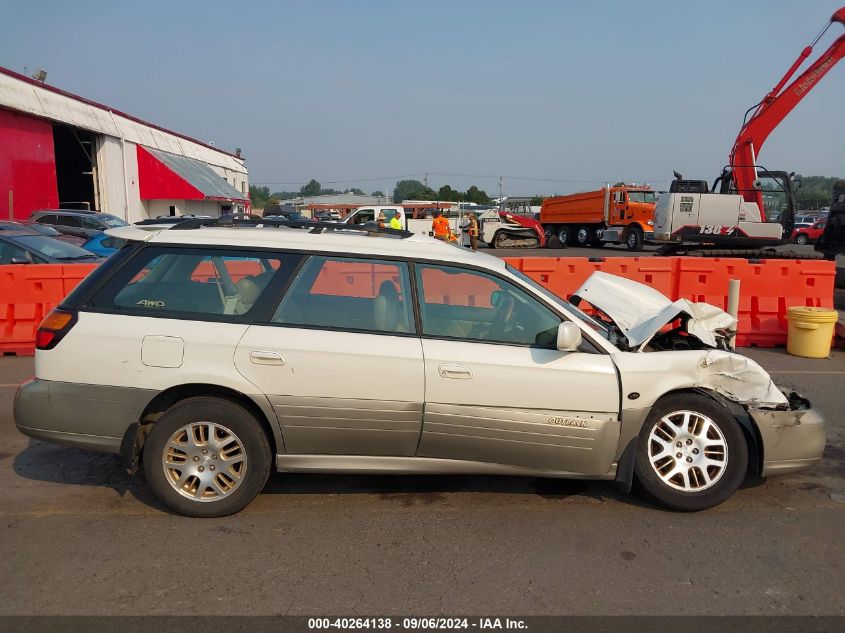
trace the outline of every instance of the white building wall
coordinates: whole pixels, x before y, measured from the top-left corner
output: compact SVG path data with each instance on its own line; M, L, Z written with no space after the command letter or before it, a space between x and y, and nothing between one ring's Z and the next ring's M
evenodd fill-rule
M32 84L0 72L0 106L74 126L134 143L140 144L176 154L196 159L231 172L228 179L232 183L232 174L246 182L248 191L248 175L244 160L196 141L148 125L119 114L108 108L87 103L71 96L55 92L46 87ZM236 188L241 189L239 180Z
M176 215L184 215L188 214L215 217L221 216L223 206L243 206L231 203L211 201L185 200L144 200L141 206L144 215L132 220L133 222L147 217L170 216L170 206L175 206Z

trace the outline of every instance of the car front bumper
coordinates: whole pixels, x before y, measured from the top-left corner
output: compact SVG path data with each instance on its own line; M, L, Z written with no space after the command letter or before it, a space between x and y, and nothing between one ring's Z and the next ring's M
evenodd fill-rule
M756 424L761 436L763 453L762 477L794 472L810 467L821 461L826 441L825 424L821 415L812 408L790 410L766 410L762 409L750 410L749 413Z

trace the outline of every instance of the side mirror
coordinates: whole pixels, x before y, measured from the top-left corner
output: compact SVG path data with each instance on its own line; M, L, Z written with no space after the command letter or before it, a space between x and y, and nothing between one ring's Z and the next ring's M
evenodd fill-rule
M10 264L29 264L31 263L29 259L26 257L19 256L15 257L11 257Z
M568 352L577 351L582 342L582 336L580 328L574 323L566 321L560 324L558 329L557 336L556 346L559 351Z

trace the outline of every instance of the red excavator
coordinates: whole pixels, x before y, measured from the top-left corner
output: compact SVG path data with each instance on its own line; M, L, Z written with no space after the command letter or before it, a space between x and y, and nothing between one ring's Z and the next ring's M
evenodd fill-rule
M757 157L767 137L845 54L845 35L841 35L824 53L790 84L786 85L833 23L845 24L845 6L834 13L829 22L812 44L806 47L775 87L757 104L747 111L740 131L730 153L729 164L710 188L707 181L686 180L677 172L668 192L660 197L655 210L654 239L660 245L659 254L678 254L692 251L705 252L709 255L796 257L795 253L784 254L764 247L773 247L787 242L793 229L795 206L795 191L801 184L792 172L770 171L757 164Z

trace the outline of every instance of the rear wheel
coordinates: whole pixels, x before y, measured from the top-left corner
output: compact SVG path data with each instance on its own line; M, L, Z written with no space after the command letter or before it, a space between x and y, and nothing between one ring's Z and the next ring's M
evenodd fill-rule
M495 248L504 248L507 240L507 236L502 232L500 230L494 237L492 245Z
M644 243L644 235L642 230L639 226L633 225L626 230L625 241L626 246L629 251L641 251Z
M662 399L654 406L640 432L634 473L646 492L658 502L673 509L685 511L698 511L714 506L728 499L740 486L745 476L748 459L748 449L742 431L730 412L709 397L697 394L677 394Z
M809 239L808 235L804 234L799 234L796 238L796 243L800 245L804 245L808 244L810 240Z
M249 411L231 401L212 397L195 397L182 400L165 412L149 433L143 451L143 465L146 479L158 498L177 513L195 517L221 517L239 512L261 492L269 476L271 463L271 451L267 436L259 423Z
M582 247L588 247L590 244L593 231L589 227L585 226L580 226L575 234L575 238L577 246Z
M569 226L563 225L558 228L557 236L560 242L565 245L570 245L571 237L571 230Z

